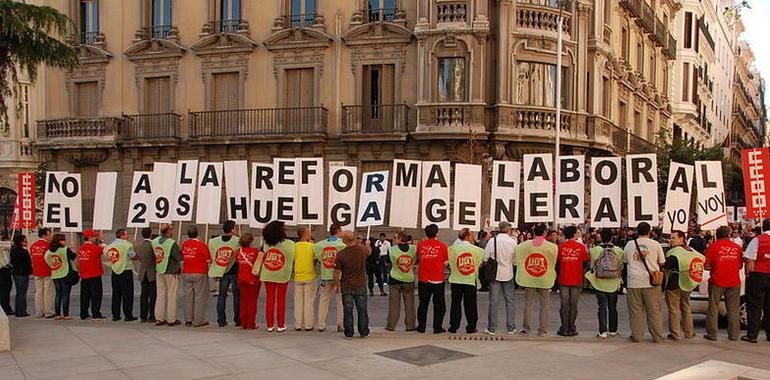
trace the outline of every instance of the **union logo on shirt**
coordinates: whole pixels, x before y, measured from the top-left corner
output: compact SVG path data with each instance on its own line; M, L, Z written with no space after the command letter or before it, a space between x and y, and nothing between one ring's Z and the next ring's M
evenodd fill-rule
M283 269L286 260L285 256L283 252L275 248L270 248L266 253L264 261L264 266L266 270L273 271L279 271Z
M155 247L154 250L155 260L156 264L160 264L164 259L165 255L165 252L162 247Z
M63 263L61 257L58 255L51 255L49 259L49 265L51 269L55 271L60 269L62 267Z
M402 255L397 258L397 262L396 264L399 270L403 273L408 273L412 267L413 261L412 257L408 255Z
M120 253L118 249L113 247L108 250L106 255L108 260L111 264L114 264L118 262L120 258Z
M690 279L695 282L702 282L703 278L704 265L704 261L700 258L695 258L690 262L688 274Z
M324 247L321 253L322 264L325 269L334 269L336 255L338 251L336 247L330 246L326 246L328 247Z
M456 260L456 265L460 273L465 276L473 274L475 271L475 266L473 261L473 257L471 253L466 252L459 255Z
M548 267L548 263L547 258L543 255L539 253L533 253L528 256L525 260L525 269L528 274L534 277L539 277L543 276L546 272Z
M234 251L231 247L227 246L223 246L218 249L215 256L215 261L216 265L223 267L227 266L231 260L234 255Z

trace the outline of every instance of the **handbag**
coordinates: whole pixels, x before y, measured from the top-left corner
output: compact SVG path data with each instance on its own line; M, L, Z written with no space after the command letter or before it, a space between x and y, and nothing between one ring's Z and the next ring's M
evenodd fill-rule
M480 280L485 283L490 283L496 280L497 274L498 263L496 259L497 251L497 237L494 237L494 257L490 257L484 264L480 272Z
M662 285L664 277L664 272L660 271L651 271L648 265L646 260L646 256L642 256L639 245L637 239L633 239L638 253L644 266L648 273L649 277L649 281L652 286L658 286Z
M68 283L70 287L74 286L79 282L80 278L80 277L79 273L75 270L74 271L73 265L71 262L69 268L67 275L65 277L66 282Z
M260 251L259 249L257 257L254 262L252 266L252 274L257 277L260 277L262 266L264 259L264 253L261 249ZM240 251L239 249L239 253L240 255Z

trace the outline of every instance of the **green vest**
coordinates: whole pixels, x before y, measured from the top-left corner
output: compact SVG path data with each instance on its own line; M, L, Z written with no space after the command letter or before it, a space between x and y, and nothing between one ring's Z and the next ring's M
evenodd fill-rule
M485 254L485 250L474 245L462 242L452 245L449 249L449 262L450 270L449 283L456 284L474 285L478 287L478 270L483 260Z
M516 282L521 286L527 288L549 289L553 287L556 277L555 267L558 249L555 244L545 241L540 246L535 247L531 241L526 241L516 247L515 258L516 256Z
M328 238L313 245L314 257L320 264L320 276L322 281L330 281L334 279L334 271L336 254L340 251L346 248L346 246L339 237L331 241Z
M209 251L212 257L212 263L209 268L209 277L216 278L221 278L233 265L236 259L237 253L240 248L238 236L231 236L229 240L226 243L220 236L209 240L208 245Z
M607 293L613 293L620 289L621 282L621 278L597 278L592 271L588 271L585 275L585 278L590 282L594 289ZM592 264L597 261L605 249L600 245L594 247L589 251L590 255L590 259ZM619 263L624 263L624 251L619 247L613 245L613 251L617 258Z
M684 249L681 245L670 249L665 256L673 256L677 258L678 264L678 270L674 272L678 273L679 283L680 289L684 291L691 291L701 283L703 278L704 263L705 257L696 251Z
M161 236L154 238L151 243L155 257L156 267L156 272L159 274L165 274L167 269L168 263L172 248L175 242L172 238L166 238L163 243L160 243Z
M265 244L263 248L265 253L259 280L263 282L286 283L290 280L293 270L295 242L286 239L274 246Z
M105 256L113 272L114 273L119 275L125 270L128 262L128 251L132 249L133 245L128 241L120 239L116 239L104 249ZM132 270L131 265L127 269Z
M390 277L400 282L413 283L415 278L413 269L416 261L416 246L410 244L406 252L402 251L397 245L389 247L389 253L391 264Z
M44 259L51 269L51 279L60 279L66 277L69 271L70 264L67 255L67 247L62 247L53 252L48 250L45 254Z

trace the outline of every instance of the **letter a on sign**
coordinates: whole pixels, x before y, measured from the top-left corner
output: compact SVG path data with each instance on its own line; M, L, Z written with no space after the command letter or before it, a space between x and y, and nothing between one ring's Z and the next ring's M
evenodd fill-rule
M691 200L693 175L693 166L674 162L671 161L668 178L665 209L663 221L663 233L669 233L673 230L688 231L689 212Z
M153 201L152 192L152 181L153 173L149 171L134 171L129 205L127 225L128 228L140 228L149 226L149 215L151 211L151 205Z
M369 172L363 173L359 203L359 212L356 225L359 227L378 226L384 224L389 172L387 171L381 171L379 172Z

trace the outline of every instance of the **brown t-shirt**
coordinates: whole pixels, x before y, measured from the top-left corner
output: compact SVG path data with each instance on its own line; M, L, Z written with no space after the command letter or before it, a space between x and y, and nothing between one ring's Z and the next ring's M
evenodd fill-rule
M357 289L366 287L366 261L368 254L368 250L360 244L352 247L348 247L338 252L335 261L335 269L340 270L341 272L340 284L342 289Z

